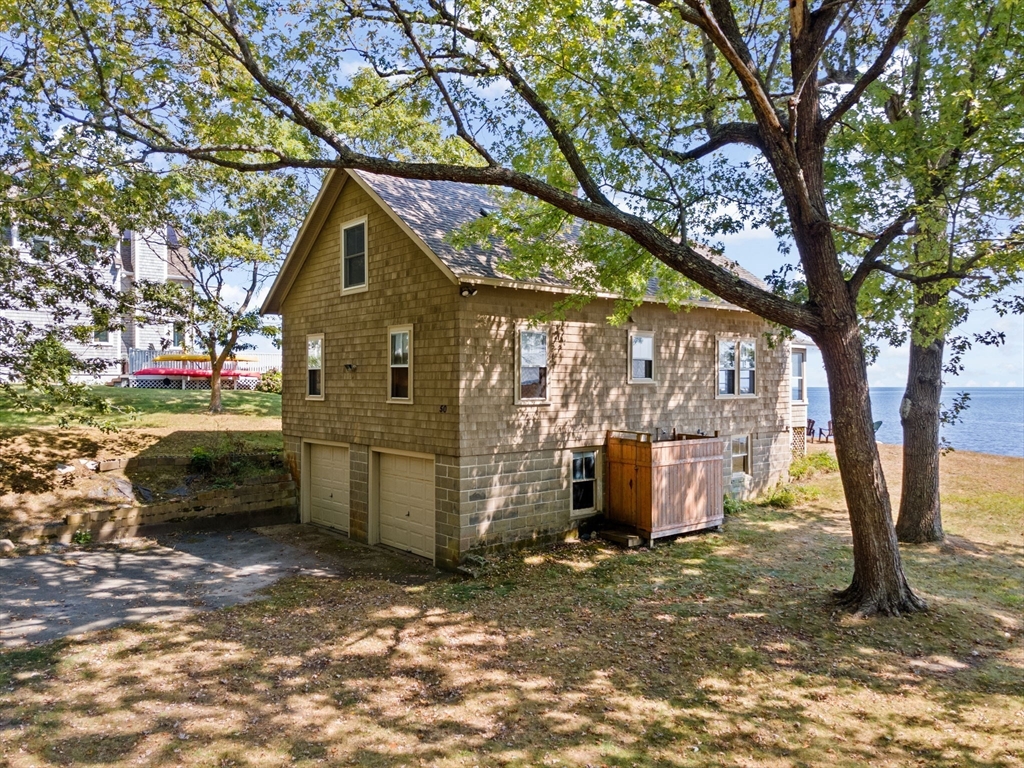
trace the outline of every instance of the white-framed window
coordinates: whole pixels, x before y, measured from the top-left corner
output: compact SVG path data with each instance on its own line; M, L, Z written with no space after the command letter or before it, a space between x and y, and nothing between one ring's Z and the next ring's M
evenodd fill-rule
M734 436L731 439L731 458L732 474L751 474L750 469L750 437L746 435Z
M319 334L307 335L306 347L307 359L307 385L306 398L312 400L324 400L324 334Z
M805 349L792 349L791 356L791 402L805 402L807 399L806 386L806 361L807 353Z
M172 346L175 348L183 348L186 343L186 324L182 321L178 321L173 324L172 341Z
M412 325L389 327L388 353L389 357L388 378L388 402L412 403L413 373L412 369L413 353L413 330Z
M95 328L93 335L93 343L98 344L110 344L111 342L109 329L105 328Z
M571 484L571 515L580 516L596 512L599 508L600 492L599 481L600 477L599 452L596 448L572 451Z
M756 343L751 340L718 340L718 382L717 393L718 397L743 396L752 396L756 394Z
M520 328L518 332L517 387L517 402L545 402L548 398L548 330L544 328Z
M341 225L342 256L341 265L342 293L355 292L366 290L367 286L367 222L364 218Z
M14 247L16 243L15 229L13 225L10 221L0 220L0 247Z
M632 331L629 337L629 382L634 383L653 383L655 379L655 369L654 336L653 332Z

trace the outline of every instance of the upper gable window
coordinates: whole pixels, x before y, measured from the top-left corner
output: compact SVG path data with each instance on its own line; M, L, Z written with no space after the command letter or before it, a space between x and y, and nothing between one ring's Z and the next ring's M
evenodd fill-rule
M743 341L721 340L719 344L718 367L718 396L753 396L756 392L756 346L754 341Z
M654 381L654 334L650 332L632 332L630 336L629 352L630 356L630 381L634 383L650 383Z
M367 283L367 266L366 219L342 225L342 292L365 290Z
M546 329L528 330L524 329L519 331L518 400L523 401L547 401L548 343L548 334Z

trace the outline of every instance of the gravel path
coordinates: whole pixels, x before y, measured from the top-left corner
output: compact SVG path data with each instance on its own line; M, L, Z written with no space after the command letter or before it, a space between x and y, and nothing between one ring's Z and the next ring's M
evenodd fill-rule
M341 550L359 547L319 533L320 545L315 550L248 530L202 534L184 534L160 539L158 545L142 549L122 547L0 559L0 648L14 648L136 621L174 619L196 611L220 608L259 598L258 591L289 575L346 576ZM431 569L420 566L426 579Z

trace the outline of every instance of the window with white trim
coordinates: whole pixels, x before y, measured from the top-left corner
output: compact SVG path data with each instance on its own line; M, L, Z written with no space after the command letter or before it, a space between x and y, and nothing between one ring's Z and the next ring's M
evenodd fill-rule
M586 451L576 451L572 453L572 513L579 513L596 510L598 494L597 481L597 450L588 450Z
M367 283L366 236L366 220L342 226L342 292L359 289L365 289Z
M0 219L0 246L5 247L14 247L16 240L14 227L10 221Z
M718 354L718 396L752 395L756 394L756 345L754 341L720 340Z
M806 349L793 349L791 355L791 398L792 402L802 402L806 401Z
M110 344L110 331L106 328L95 328L93 335L93 342L97 344Z
M183 348L186 342L186 330L185 323L181 321L173 323L172 346L176 348Z
M521 329L519 333L518 396L519 401L543 401L547 399L548 347L548 333L546 329Z
M630 381L635 383L640 382L654 382L654 332L645 332L635 331L630 334L629 354L630 358Z
M750 474L750 440L749 436L744 435L742 436L732 436L731 441L731 450L732 474Z
M323 379L324 363L324 334L307 335L307 390L306 395L307 399L324 399L324 383Z
M403 326L389 329L389 379L388 383L389 401L412 402L412 326Z

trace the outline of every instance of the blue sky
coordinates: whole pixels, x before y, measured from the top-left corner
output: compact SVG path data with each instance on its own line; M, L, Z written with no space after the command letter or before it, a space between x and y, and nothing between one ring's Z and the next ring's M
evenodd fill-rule
M1017 316L999 317L992 308L982 307L971 313L969 320L956 332L968 334L994 329L1006 334L1006 345L996 348L977 345L963 357L965 367L960 376L947 376L945 381L947 388L976 387L1024 387L1024 318ZM785 261L777 251L774 235L766 230L748 230L721 238L727 255L757 275L764 278ZM908 353L906 346L900 348L884 347L874 364L869 367L868 373L871 387L902 387L906 384ZM815 349L809 353L809 386L828 386L820 356Z

